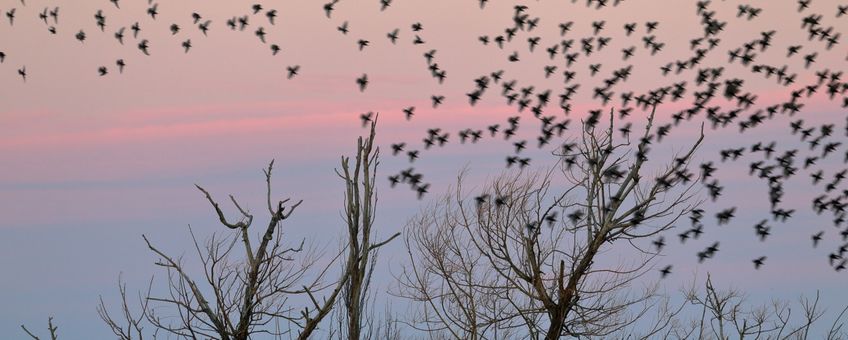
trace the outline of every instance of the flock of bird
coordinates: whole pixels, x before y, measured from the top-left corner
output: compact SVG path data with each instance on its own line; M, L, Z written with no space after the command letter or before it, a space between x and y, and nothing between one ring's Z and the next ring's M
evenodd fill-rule
M820 192L811 203L815 214L830 214L834 231L814 230L809 244L816 248L824 240L833 240L837 247L826 256L833 270L843 271L848 263L848 227L845 210L848 206L847 167L836 169L830 165L840 152L845 153L841 164L848 164L848 150L834 123L812 124L804 115L805 102L818 93L848 109L848 82L843 81L843 71L817 62L821 56L843 47L837 26L848 18L848 4L823 3L832 13L813 13L810 7L813 0L797 0L798 26L787 24L784 30L801 29L808 38L806 44L776 42L777 30L741 33L752 38L734 47L723 43L723 35L735 21L753 21L766 14L763 9L742 2L735 13L718 13L710 0L693 2L701 32L687 40L663 41L657 35L665 26L659 21L610 23L603 20L590 22L590 33L579 37L571 31L579 24L573 21L555 22L560 36L548 37L536 36L538 27L551 24L532 14L532 6L516 5L504 30L478 36L474 42L482 45L509 65L522 62L526 55L543 54L549 62L540 72L546 79L561 77L562 89L557 91L507 77L505 69L492 70L475 78L465 96L472 107L488 95L502 97L507 106L514 107L516 114L505 121L456 131L460 143L477 143L487 138L500 137L510 142L512 151L506 158L506 167L528 167L532 159L522 152L534 146L540 149L556 144L569 129L577 95L586 96L599 106L578 119L591 126L598 124L604 113L615 107L618 119L624 121L616 131L627 139L634 125L628 119L636 110L647 111L671 102L686 106L668 117L646 141L657 144L685 122L705 122L713 129L737 128L741 134L774 120L788 122L786 132L808 146L802 149L778 144L778 140L759 140L754 143L721 150L715 159L701 162L697 175L684 169L675 173L675 178L660 178L668 184L698 180L716 205L725 187L715 174L721 166L716 163L748 162L748 175L765 184L770 210L753 228L753 237L765 242L776 229L775 224L788 222L797 209L783 204L784 184L794 177L809 176L809 185ZM628 89L634 68L631 58L637 55L665 58L664 49L680 41L688 45L688 54L667 60L654 72L658 80L691 75L690 80L668 80L666 85L644 91ZM422 47L426 73L441 85L449 73L439 64L437 49L426 41L424 24L412 21L407 31L392 27L384 36L388 44L399 45L407 32L410 45ZM272 38L262 25L274 25L279 11L255 4L225 21L228 30L252 32L258 42L265 45ZM399 141L390 144L392 156L405 157L411 165L427 150L451 143L452 133L439 127L428 129L419 142ZM694 209L689 216L690 227L676 235L681 243L702 237L708 225L733 224L737 207L716 208L713 223L706 221L710 216L704 208ZM51 34L59 34L59 7L28 11L24 0L19 8L2 10L10 26L21 15L37 15ZM745 77L768 79L791 94L780 103L764 104L757 94L747 90ZM153 42L143 38L141 22L117 28L113 34L117 44L133 43L147 57L155 52ZM392 187L405 183L421 199L431 187L412 165L387 177ZM194 11L186 24L165 23L174 37L191 25L205 36L214 28L213 21ZM621 66L611 66L592 62L599 51L612 48L620 41ZM541 125L533 140L521 139L522 119L535 119ZM568 165L577 163L577 144L567 142L554 147L562 152ZM714 257L721 249L718 241L696 253L699 263ZM144 24L158 24L159 5L149 0ZM600 10L621 5L625 1L587 0L586 6ZM351 81L351 88L366 92L371 81L365 72ZM95 31L105 32L108 25L104 9L93 14ZM340 0L333 0L320 6L329 21L338 20L335 10ZM503 205L509 197L476 196L476 203ZM429 99L433 109L440 108L447 96L433 93ZM301 73L300 65L288 65L284 76L290 80ZM341 35L351 35L350 20L342 20L336 28ZM374 45L368 38L355 38L355 47L361 51ZM573 211L565 217L574 224L586 217L583 211ZM407 121L416 115L415 105L398 110ZM358 115L363 127L377 117L372 111ZM85 30L71 30L73 37L83 44L88 34ZM664 235L652 241L658 254L666 244ZM759 269L766 264L767 256L753 258L753 267ZM394 0L379 0L380 12L389 10ZM103 65L96 67L98 76L108 76L111 67ZM191 38L179 42L186 54L193 48ZM120 74L128 66L122 58L114 62ZM0 50L0 64L16 58ZM608 169L604 176L621 176L621 169ZM274 56L283 49L273 42L268 48ZM747 70L747 74L728 72L729 65ZM16 71L25 83L27 79L26 65ZM717 55L724 61L708 65L707 58ZM811 74L815 80L807 84L795 84ZM671 265L659 270L663 278L671 273ZM781 56L767 62L762 56L769 53ZM480 9L487 10L488 0L478 0ZM121 0L108 0L119 11ZM848 137L848 119L843 134Z

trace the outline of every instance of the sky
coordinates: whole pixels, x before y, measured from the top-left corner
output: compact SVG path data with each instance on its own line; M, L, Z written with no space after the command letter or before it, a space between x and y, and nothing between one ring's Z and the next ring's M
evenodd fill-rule
M0 17L0 52L7 54L0 68L0 249L0 334L20 335L20 323L38 327L52 314L66 338L111 338L95 312L98 295L115 304L119 272L137 290L158 271L140 236L144 234L169 253L191 255L188 225L202 235L223 231L209 206L193 184L201 184L217 197L233 194L249 207L262 207L265 187L261 169L275 159L274 194L305 201L286 226L286 238L308 240L321 247L336 247L343 226L341 217L343 182L334 174L340 156L354 153L356 137L365 133L358 116L365 111L380 112L377 139L382 149L379 177L378 235L393 235L428 201L448 189L461 168L468 166L472 184L501 173L512 142L490 138L476 144L460 144L455 136L463 128L481 129L519 114L527 126L535 125L529 112L519 113L493 90L472 108L465 94L473 89L475 78L502 69L521 86L562 90L562 76L545 79L543 65L556 64L563 71L562 59L548 60L544 48L560 41L559 22L575 21L570 38L591 36L593 20L607 22L601 35L614 37L610 46L576 63L581 92L572 102L572 119L600 106L588 92L618 67L635 65L626 87L640 92L676 81L692 81L692 72L662 77L658 67L688 55L689 40L701 34L694 2L631 0L599 10L586 7L584 1L490 1L483 10L474 0L397 0L383 12L378 1L341 1L328 19L319 2L308 0L264 1L264 7L278 9L277 23L272 26L259 14L244 32L228 30L225 20L250 13L253 2L161 1L156 21L146 15L147 1L121 0L119 10L107 1L0 0L0 13L16 8L14 25ZM840 245L836 230L808 209L814 193L805 178L787 182L785 201L799 210L790 223L780 224L768 242L756 241L751 226L768 214L764 183L749 180L746 162L718 164L728 203L704 203L709 211L736 204L738 217L728 226L709 225L703 239L681 245L672 241L661 263L674 263L676 275L664 282L671 291L695 274L712 273L715 281L747 290L755 298L794 298L820 290L833 307L848 303L846 272L836 273L826 263L827 252ZM758 95L757 107L781 102L791 90L727 60L727 51L760 36L760 31L776 30L772 48L757 61L787 66L798 73L797 84L810 84L818 69L845 70L846 43L825 51L823 42L808 40L799 23L804 16L821 12L823 25L840 32L848 28L848 16L836 18L836 2L820 0L798 14L796 2L748 1L764 12L753 20L736 19L737 1L712 1L711 10L728 23L717 51L705 59L707 65L726 66L726 74L745 79L745 90ZM389 145L402 141L419 148L427 129L437 127L452 133L448 146L425 151L414 165L432 186L422 202L409 189L391 189L384 177L410 166L404 158L391 156ZM806 146L788 132L789 117L781 117L742 135L736 128L709 130L696 160L717 160L718 150L773 139L786 148ZM843 140L844 107L821 94L805 99L806 106L799 115L812 125L836 122L835 141ZM527 5L530 16L541 18L538 29L522 33L504 49L481 44L478 37L499 35L509 26L515 4ZM389 286L406 259L402 242L393 242L383 251L377 274L382 286ZM675 130L657 149L667 153L691 144L697 122ZM653 35L666 46L655 57L641 47L647 20L661 23ZM699 266L693 253L716 240L722 243L721 255ZM448 76L442 85L430 76L423 53L436 49L435 60ZM57 34L51 35L37 13L60 6ZM138 21L142 29L138 39L150 40L150 57L139 53L129 27ZM666 103L658 108L658 119L666 123L685 103ZM206 37L190 21L193 11L213 22ZM811 248L809 234L828 229L827 247ZM534 166L552 166L549 150L533 150ZM805 70L801 55L819 51L815 66ZM93 15L100 9L107 16L105 32L98 30ZM767 266L754 272L750 260L767 253ZM633 59L621 61L621 48L639 46ZM799 56L785 58L786 46L804 44ZM639 22L637 33L625 38L622 24ZM528 51L526 37L542 37L535 54ZM445 103L435 110L430 104L430 95L445 95ZM268 32L266 45L251 33L260 25ZM360 92L354 79L366 73L371 82ZM127 27L124 46L112 37L119 27ZM822 164L831 173L843 166L840 158ZM588 64L602 63L600 76L589 77ZM398 27L399 42L392 45L384 35ZM286 66L300 65L299 75L287 80ZM402 108L417 107L411 122L404 119ZM181 41L191 38L193 49L184 54ZM183 28L175 37L167 29L174 22ZM351 33L341 34L336 27L347 21ZM522 58L518 64L506 60L516 50ZM114 64L120 58L128 65L120 74ZM81 29L88 35L84 43L73 38ZM359 38L371 41L362 52L357 47ZM24 65L28 74L25 83L16 72ZM272 56L269 44L278 44L282 51ZM426 42L420 45L411 44L416 33ZM554 99L549 111L562 117ZM424 27L420 33L409 28L418 21ZM108 75L97 75L99 66L108 66ZM644 119L646 113L636 110L634 119Z

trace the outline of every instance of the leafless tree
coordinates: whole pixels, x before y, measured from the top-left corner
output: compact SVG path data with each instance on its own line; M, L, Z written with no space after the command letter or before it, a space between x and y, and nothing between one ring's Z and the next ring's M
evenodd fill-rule
M341 157L341 172L336 169L336 174L345 182L345 207L344 216L347 227L347 239L346 246L348 253L345 267L349 277L344 286L342 299L344 311L342 322L345 326L341 337L352 340L362 339L363 324L368 302L370 285L378 249L400 235L396 233L387 239L379 242L374 242L372 229L375 221L377 201L376 188L376 175L378 164L379 150L374 145L377 116L371 122L368 139L359 138L357 142L357 151L352 169L349 157Z
M47 329L49 333L50 337L51 340L57 340L58 338L57 331L58 327L53 324L53 318L52 316L48 318L48 325ZM37 336L28 329L23 325L21 325L22 330L30 337L35 340L40 340L40 337Z
M843 328L844 324L843 317L848 309L847 305L836 317L825 334L811 335L814 325L824 317L826 310L821 306L819 292L817 291L814 298L800 297L798 303L800 313L793 314L793 304L783 300L774 300L769 304L754 306L748 304L745 294L736 289L719 289L715 287L709 274L704 284L704 289L702 293L694 283L684 292L687 303L701 310L688 314L701 316L693 319L688 330L684 327L675 330L676 338L689 338L690 335L698 339L759 339L802 339L821 338L825 335L828 340L848 339L848 335Z
M350 169L348 158L342 157L342 177L345 182L345 213L348 237L342 250L319 268L320 254L304 247L304 240L291 246L284 243L283 222L289 218L302 201L291 204L289 198L273 203L271 179L274 161L264 171L267 189L266 200L270 219L256 240L251 234L254 216L231 195L230 200L240 215L238 222L228 219L218 203L206 189L197 186L214 209L221 224L231 232L221 237L216 233L202 244L189 227L197 255L202 265L203 277L191 277L192 270L182 260L168 255L143 236L147 246L160 259L155 263L166 270L168 294L164 296L152 294L150 289L138 297L140 311L134 313L129 305L125 284L119 279L122 304L119 313L111 314L102 299L97 312L119 339L143 339L146 335L155 338L160 332L183 338L203 338L243 340L260 333L278 336L291 332L299 339L309 338L342 297L349 326L346 330L350 337L358 339L364 307L377 250L400 234L381 242L372 242L375 204L377 200L374 183L379 151L374 147L375 121L366 140L358 139L355 167ZM324 284L332 265L342 263L338 277ZM299 296L308 305L296 310L291 299ZM153 333L143 331L145 322L152 325ZM279 327L280 320L288 323L294 327ZM323 298L316 297L323 292Z
M646 272L656 253L639 248L635 240L652 236L670 228L679 217L691 211L697 204L687 167L703 138L703 126L698 138L687 150L673 158L651 181L643 178L653 135L654 109L648 117L644 132L633 150L629 137L621 141L614 139L613 112L606 129L596 131L597 122L584 122L582 137L577 143L567 144L554 154L560 158L561 177L554 175L555 170L502 175L485 186L473 202L462 189L463 175L459 176L455 191L424 210L409 222L406 239L411 265L398 276L398 286L394 293L421 303L420 313L409 323L417 329L445 334L453 338L473 339L514 337L557 339L563 336L606 336L624 329L646 314L657 294L655 285L634 293L633 281ZM632 245L638 255L633 263L615 263L598 254L619 249L618 244ZM657 328L668 324L659 322Z

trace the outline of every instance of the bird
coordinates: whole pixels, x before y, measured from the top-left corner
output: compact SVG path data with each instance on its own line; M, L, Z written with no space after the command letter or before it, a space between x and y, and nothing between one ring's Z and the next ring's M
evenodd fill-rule
M665 245L665 241L663 236L660 236L660 237L652 242L656 248L657 252L661 251L662 249Z
M363 128L367 126L367 123L372 121L372 117L374 116L374 112L368 111L370 112L360 114L360 118L362 122L362 126Z
M188 39L184 41L183 41L181 45L184 49L184 53L188 53L192 46L191 41L192 40Z
M123 73L123 70L126 65L123 59L120 59L116 60L116 65L118 66L119 72L119 73Z
M671 272L672 267L671 265L667 265L667 266L663 268L660 270L661 276L661 278L664 278L668 276Z
M50 17L53 18L54 24L57 24L58 22L59 11L59 7L54 7L54 9L49 12Z
M123 42L125 27L121 27L114 35L115 39L117 39L122 46L123 44Z
M437 108L440 104L441 105L445 98L444 96L440 95L432 95L431 98L433 108Z
M327 3L324 4L323 8L325 12L325 14L327 18L331 18L332 11L334 10L334 5L340 0L332 0L331 2Z
M342 34L346 35L349 31L349 26L348 21L344 21L341 25L337 27L337 30L341 32Z
M104 66L100 66L98 69L98 73L101 77L107 75L108 73L108 69Z
M21 76L23 81L26 82L27 75L26 66L24 66L17 70L17 71L20 76Z
M358 84L360 92L364 92L367 86L369 81L368 80L367 74L363 74L362 76L356 79L356 83Z
M399 36L399 29L395 28L395 29L388 33L387 32L387 37L391 42L392 44L396 44L396 42Z
M273 44L270 46L271 52L272 50L272 55L276 55L280 52L281 48L277 44Z
M767 257L766 256L762 256L752 260L752 261L754 265L755 269L759 269L763 264Z
M277 16L277 10L275 9L271 9L273 10L268 10L265 15L271 25L275 25L275 20Z
M149 48L147 39L143 39L138 45L138 49L148 56L150 55L148 49Z
M84 43L86 36L85 32L82 30L80 30L77 34L76 32L75 38L82 43Z
M147 9L147 14L150 15L153 20L155 20L157 15L158 15L158 3L156 3Z
M359 51L361 51L366 47L368 46L370 42L368 40L360 39L359 39L357 43L358 45Z
M813 246L815 248L821 240L823 236L824 232L825 231L820 231L812 236Z
M414 114L415 107L414 106L410 106L410 107L405 108L404 107L403 112L407 121L411 120L411 119Z
M14 24L15 15L16 11L16 8L13 8L8 11L5 14L8 20L9 20L10 26L13 26Z
M411 150L406 152L409 159L409 162L414 162L418 157L419 151L417 150Z
M140 23L136 22L131 26L131 30L133 31L133 38L137 38L139 33L141 29L139 24Z
M403 150L406 144L407 143L400 142L402 143L396 143L391 145L392 153L393 156L395 156L399 153L405 151Z
M287 79L291 79L298 74L299 68L300 70L300 65L293 65L287 67Z
M207 33L211 24L211 20L206 20L206 21L198 25L199 30L203 33L204 36L207 36Z
M429 183L416 187L417 195L417 196L419 200L423 198L423 195L427 193L430 185Z

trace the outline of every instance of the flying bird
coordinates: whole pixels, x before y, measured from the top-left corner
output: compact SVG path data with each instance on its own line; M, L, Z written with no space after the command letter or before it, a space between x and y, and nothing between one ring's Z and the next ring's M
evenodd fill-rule
M137 46L139 50L143 53L148 56L150 55L148 49L149 48L147 39L143 39Z
M298 74L300 67L299 65L293 65L287 67L287 71L288 75L287 74L287 79L291 79Z
M356 79L356 83L358 84L360 92L364 92L367 86L369 81L368 82L367 74L363 74L362 76Z

